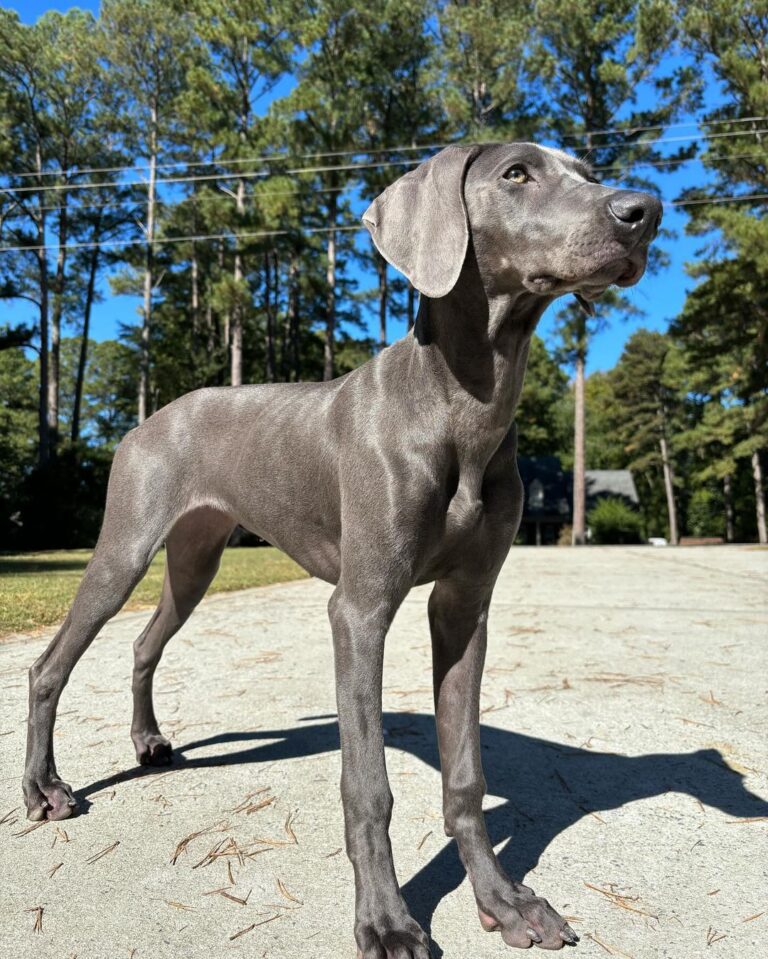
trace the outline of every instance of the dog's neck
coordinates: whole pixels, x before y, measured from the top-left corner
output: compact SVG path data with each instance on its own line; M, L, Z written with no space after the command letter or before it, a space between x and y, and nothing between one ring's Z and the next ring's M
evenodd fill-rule
M488 429L494 433L511 427L522 388L531 336L540 317L553 298L534 295L522 288L489 293L471 251L457 284L447 296L437 299L422 297L414 329L412 345L420 374L434 377L444 396L459 416L464 412L478 430Z

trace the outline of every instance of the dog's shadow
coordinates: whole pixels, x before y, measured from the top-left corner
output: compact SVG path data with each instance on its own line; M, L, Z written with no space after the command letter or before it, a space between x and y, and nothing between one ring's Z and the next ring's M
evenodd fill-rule
M489 795L505 800L485 815L493 846L505 843L499 857L508 875L521 880L535 865L552 840L584 816L621 807L630 802L671 792L685 794L732 817L768 816L768 802L751 793L744 785L743 776L726 765L719 751L711 749L688 753L662 753L631 757L563 745L482 724L481 739ZM336 717L311 717L288 729L225 733L187 743L175 749L174 758L179 769L274 761L320 754L340 748ZM407 882L402 891L416 919L429 933L432 917L440 901L460 884L465 875L454 842L450 842ZM426 714L384 713L387 745L409 753L432 767L439 769L434 718ZM92 784L76 794L82 806L89 807L86 797L123 781L162 770L137 767ZM215 755L194 756L199 749L239 742L253 742L247 749ZM435 956L443 952L433 943Z

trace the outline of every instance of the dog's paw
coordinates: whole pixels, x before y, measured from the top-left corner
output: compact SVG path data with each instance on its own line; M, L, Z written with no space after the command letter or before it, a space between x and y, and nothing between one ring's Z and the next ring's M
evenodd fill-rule
M24 781L24 791L28 819L35 822L46 820L58 821L68 818L75 814L77 810L77 802L70 786L57 778L52 778L45 781L33 778Z
M481 924L487 932L499 931L504 942L511 947L528 948L534 945L546 950L559 950L565 945L576 945L580 939L564 919L554 910L546 900L537 896L525 887L514 887L510 882L509 889L492 895L487 902L477 906Z
M356 929L356 937L358 945L357 959L431 959L427 936L418 924L406 911L405 915L383 916L374 921L358 922Z
M162 734L131 734L134 743L137 761L140 765L163 766L171 764L173 756L173 750L171 744Z

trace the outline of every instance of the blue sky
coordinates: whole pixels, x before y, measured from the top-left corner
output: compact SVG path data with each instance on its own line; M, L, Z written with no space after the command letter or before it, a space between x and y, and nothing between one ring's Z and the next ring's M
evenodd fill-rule
M699 237L685 236L686 217L681 210L666 208L664 225L675 232L675 238L664 241L663 246L669 257L669 266L656 275L647 277L628 292L632 303L645 315L627 322L617 320L594 338L588 362L588 371L607 369L614 365L628 336L640 325L659 330L665 330L668 323L680 310L691 282L685 272L685 263L694 260L703 240ZM105 282L101 291L104 299L94 310L92 335L99 339L114 337L121 325L137 322L138 299L126 296L112 296ZM84 0L76 4L61 0L16 0L2 4L7 8L16 10L24 21L33 22L45 11L53 9L63 11L75 7L97 12L98 0ZM693 161L674 174L661 174L656 178L665 201L674 199L683 188L704 182L705 172L700 163ZM552 334L555 311L552 307L540 322L539 332L551 346L555 343ZM10 309L8 318L12 323L21 322L28 311L20 305ZM405 325L390 321L390 339L396 339L405 332ZM675 129L675 135L695 135L696 128ZM371 334L375 334L375 317L370 315ZM717 92L710 89L708 99L715 97ZM364 207L361 203L356 213L361 213ZM285 86L277 92L285 93Z

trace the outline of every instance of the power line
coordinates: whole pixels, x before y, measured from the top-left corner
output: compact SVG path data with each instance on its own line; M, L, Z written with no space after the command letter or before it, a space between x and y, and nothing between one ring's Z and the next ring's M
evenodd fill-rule
M366 163L339 164L328 166L315 166L287 169L281 174L275 174L267 171L227 174L217 173L211 174L160 178L155 182L158 188L164 185L219 180L263 179L278 175L290 176L306 173L338 172L358 169L377 168L418 164L423 161L418 160L401 160ZM147 187L147 181L111 181L101 182L96 181L79 184L53 184L45 186L17 187L0 187L1 191L11 195L48 192L70 192L90 189Z
M59 246L55 244L43 245L30 245L10 247L0 247L0 253L19 252L41 252L46 251L122 247L145 246L150 243L154 245L209 240L236 240L255 238L262 238L300 234L311 234L335 232L360 231L365 229L361 224L340 224L334 227L316 227L289 229L269 230L249 232L212 234L208 233L191 235L162 237L156 237L151 240L145 238L139 239L81 242Z
M768 193L753 193L727 197L699 198L688 200L667 201L664 206L671 207L699 205L724 204L724 203L750 201L763 201L768 199Z
M768 121L767 115L740 118L734 118L719 120L707 120L703 118L672 124L656 124L644 126L632 126L608 128L601 130L586 131L582 133L566 133L560 134L565 137L581 137L585 138L589 136L606 135L613 133L630 133L647 132L658 129L678 129L690 126L733 124ZM611 147L611 144L600 144L599 148Z
M381 148L363 148L337 151L304 153L266 154L249 157L222 159L215 158L197 161L180 161L155 164L155 170L203 167L218 167L257 163L278 163L316 158L324 158L384 154L442 149L451 144L445 143L417 145L404 145ZM27 171L10 173L5 175L21 178L68 176L78 176L97 173L116 173L128 171L148 171L152 168L146 164L138 165L123 165L83 168L67 171L62 169L51 171ZM761 119L768 120L768 116Z
M390 147L364 147L335 151L321 151L292 154L264 154L256 157L222 159L218 158L196 161L179 161L156 164L155 170L216 166L233 166L258 162L272 163L321 158L382 154L443 149L451 143L432 143L419 145L407 144ZM661 129L668 130L704 125L708 126L729 124L730 125L768 121L768 114L749 117L714 120L699 119L672 124L658 124L642 126L620 126L598 130L578 131L566 131L559 135L571 139L585 139L589 137L615 134L633 134ZM114 173L132 171L149 171L151 167L147 164L122 165L80 168L76 170L26 171L9 174L19 178L74 176L98 173ZM618 146L629 146L656 141L636 141L629 144L600 144L595 148L606 148Z
M413 160L394 160L373 162L296 167L277 173L262 171L243 173L223 173L219 172L210 174L159 178L156 182L158 188L164 185L211 181L251 179L263 179L278 175L292 176L311 173L341 172L362 169L377 169L394 166L408 166L420 163L420 159ZM2 192L12 196L21 194L51 192L72 192L93 189L119 188L128 189L147 186L146 181L125 181L113 180L102 182L95 181L83 183L52 184L44 186L1 187ZM708 142L712 140L737 136L756 136L768 133L768 127L755 130L740 131L677 137L664 137L608 146L598 146L593 149L620 149L664 143L700 141Z
M207 233L181 236L155 237L151 241L145 238L138 239L82 242L67 244L62 247L57 244L41 245L28 245L9 247L0 247L0 253L23 252L35 252L102 248L144 246L148 244L160 245L209 240L231 240L238 241L244 239L273 237L300 234L317 234L349 231L362 232L366 229L360 224L342 224L332 227L317 227L216 234ZM768 200L768 193L754 193L726 197L668 201L664 202L664 207L669 208L690 206L733 203L747 201L754 202Z
M618 174L632 171L638 167L648 166L659 167L696 162L702 162L700 156L681 159L670 158L642 161L632 166L610 165L593 167L594 172ZM707 157L707 162L728 163L746 159L768 158L768 152L763 150L737 154L722 154ZM252 207L262 199L281 196L300 196L301 190L292 190L265 191L255 195L251 195L246 198L247 207ZM74 212L86 210L109 209L117 210L128 209L127 204L117 204L111 201L96 203L78 204ZM178 201L166 201L157 197L156 203L167 210L172 210L185 205L197 205L201 199L193 195ZM345 192L349 188L361 185L362 181L352 181L341 187L326 187L313 190L313 195ZM54 204L45 206L35 206L35 212L55 212L61 209L61 205ZM147 205L148 200L142 198L132 204L140 209ZM217 199L236 199L227 193L223 195L217 195ZM8 214L7 219L14 219L24 215L23 213Z
M631 172L637 168L646 166L659 167L696 162L704 162L701 156L684 158L665 158L657 160L640 161L636 164L621 166L614 165L596 166L592 168L594 172L605 172L612 171L616 173ZM706 163L714 162L723 163L752 158L762 158L768 156L768 152L761 150L737 154L722 154L706 157ZM50 209L58 209L57 206Z
M145 197L134 201L128 201L124 203L116 203L110 200L105 202L80 204L72 208L73 212L101 209L128 210L132 206L143 208L149 202ZM300 195L301 191L295 190L267 191L247 196L245 201L249 206L254 201L270 197ZM166 201L161 198L156 198L156 204L167 209L173 209L185 204L197 205L201 198L193 195L177 201ZM353 182L341 187L328 187L312 190L313 195L343 192L358 182ZM34 206L34 212L55 212L61 209L61 204L54 204L43 206ZM225 192L215 195L217 199L237 200L231 194ZM23 214L16 214L8 216L19 216Z
M768 133L768 129L763 128L755 130L741 131L732 131L721 133L705 134L694 136L686 136L664 137L641 140L619 144L595 145L592 150L609 149L620 149L664 143L699 141L697 140L707 141L737 136L741 137L752 136L757 136Z

